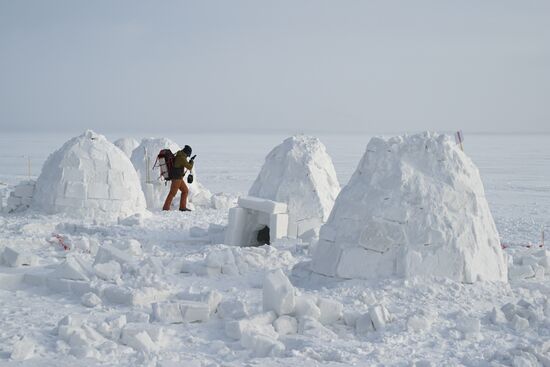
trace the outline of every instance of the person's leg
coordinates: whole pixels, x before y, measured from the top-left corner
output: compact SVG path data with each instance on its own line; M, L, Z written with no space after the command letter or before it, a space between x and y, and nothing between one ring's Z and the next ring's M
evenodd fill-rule
M164 204L163 209L164 210L170 210L171 205L172 201L176 195L180 186L180 182L182 182L182 180L172 180L171 183L170 190Z
M180 210L188 208L187 207L187 201L189 190L184 180L182 180L180 186L181 195L179 208Z

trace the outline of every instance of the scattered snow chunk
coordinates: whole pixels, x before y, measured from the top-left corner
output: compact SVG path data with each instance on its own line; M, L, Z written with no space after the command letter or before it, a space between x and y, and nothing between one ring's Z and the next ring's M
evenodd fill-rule
M516 314L512 318L510 322L512 328L517 331L520 332L529 329L529 321L526 319Z
M362 315L356 320L356 330L358 334L365 334L368 332L374 331L375 329L371 318L369 314L370 313L366 313Z
M297 320L293 317L287 315L283 315L278 318L278 319L274 321L273 325L278 334L283 335L292 334L296 334L298 329L298 324Z
M277 269L277 270L270 272L265 276L263 284L263 307L264 311L274 310L278 315L290 314L294 311L295 303L295 292L294 288L286 276L281 269Z
M25 336L20 339L21 340L16 341L12 348L11 354L10 355L10 359L16 361L22 361L30 358L33 356L35 348L35 343L29 338Z
M502 311L495 307L494 306L489 315L491 322L496 325L497 324L502 324L506 322L507 321L506 317Z
M228 300L222 301L219 305L217 309L219 316L224 319L238 319L243 318L248 316L248 311L245 303L238 299L232 299Z
M96 275L100 278L107 281L114 281L120 278L122 271L120 263L116 261L112 260L107 262L95 264L93 267Z
M149 353L156 352L160 349L153 341L147 332L143 331L136 333L127 333L125 329L122 332L121 341L122 343L131 347L138 351Z
M295 310L294 312L297 318L310 317L318 320L321 316L321 311L317 304L317 298L312 296L306 295L302 295L297 297L296 296L295 306Z
M343 306L339 301L332 300L325 298L319 298L317 304L321 312L319 320L322 324L331 324L337 321L342 318L343 314Z
M11 267L16 267L33 265L34 261L33 260L33 256L29 254L24 253L11 247L6 246L3 251L2 256L4 263L5 264Z
M382 305L374 305L369 307L369 314L372 321L374 327L376 331L384 329L387 323L391 322L391 317L389 311Z
M102 302L100 298L94 293L90 292L87 293L86 293L81 297L81 301L84 306L91 308L95 307L101 304Z

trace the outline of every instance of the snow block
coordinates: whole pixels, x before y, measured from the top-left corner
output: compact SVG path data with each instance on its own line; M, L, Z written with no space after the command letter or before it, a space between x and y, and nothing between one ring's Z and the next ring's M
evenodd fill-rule
M148 353L158 352L159 348L153 341L147 332L143 331L133 334L127 333L125 329L122 332L120 342L131 347L137 351L141 352Z
M55 270L48 275L53 278L74 280L89 281L89 278L86 274L86 272L80 264L73 256L65 258L67 259L64 262L57 266Z
M244 232L248 218L248 214L247 210L243 208L236 207L229 209L228 220L228 226L225 232L225 244L229 245L240 246L244 244Z
M356 320L356 332L359 334L365 334L368 332L376 331L372 320L369 313L365 313Z
M222 301L219 305L217 309L219 316L223 319L238 319L243 318L248 316L248 311L246 305L243 301L236 299L232 299L230 300Z
M208 321L210 314L210 309L207 303L191 301L183 301L181 302L176 302L172 303L168 302L162 303L152 303L153 317L156 321L166 323L200 322Z
M101 304L102 302L100 298L94 293L90 292L84 294L81 298L81 303L85 306L91 308L95 307Z
M535 276L535 271L534 271L532 266L530 265L515 265L509 268L508 276L510 280L517 279L521 279L534 278Z
M25 336L20 339L21 340L16 341L12 348L11 354L10 355L10 359L14 361L22 361L30 358L33 356L35 349L35 343L29 338Z
M278 319L274 321L273 325L276 331L279 335L296 334L298 329L298 321L294 317L283 315L278 318Z
M287 213L287 204L271 200L263 199L256 197L239 197L238 202L239 207L253 210L258 211L265 213L272 214L283 214Z
M2 254L3 262L7 265L11 267L29 266L33 264L33 259L32 255L24 253L11 247L5 246Z
M385 325L391 321L391 317L387 309L382 305L374 305L369 307L369 314L373 325L376 331L381 330L385 328Z
M99 248L97 253L95 257L94 266L100 264L107 263L111 261L117 261L122 265L126 263L132 264L133 260L131 255L112 246L104 244Z
M247 319L226 321L225 326L225 331L226 335L236 340L240 340L246 330L251 330L255 332L269 336L273 338L277 338L277 334L271 324L277 319L277 315L272 311L255 315Z
M299 334L315 338L327 340L334 339L338 336L332 331L324 326L317 320L310 317L304 317L299 320L298 329Z
M100 278L107 281L113 281L120 278L122 271L120 263L116 261L112 260L107 262L95 264L93 267L96 275Z
M280 268L276 270L268 273L264 279L263 286L263 307L264 311L275 311L279 315L289 314L293 312L295 307L295 292L294 288L286 276Z
M270 233L270 238L275 239L279 239L287 236L288 232L288 228L289 218L288 214L271 214L269 223Z
M317 301L315 297L303 295L296 297L294 314L298 318L309 317L313 318L317 320L321 318L321 310L317 305Z
M274 338L270 337L270 336L248 330L246 330L243 335L240 341L242 346L252 351L254 357L262 358L270 356L273 357L280 356L284 352L285 348L284 344L283 344Z
M317 305L321 312L319 319L321 323L326 325L331 324L341 319L343 315L343 305L337 301L324 298L319 298Z

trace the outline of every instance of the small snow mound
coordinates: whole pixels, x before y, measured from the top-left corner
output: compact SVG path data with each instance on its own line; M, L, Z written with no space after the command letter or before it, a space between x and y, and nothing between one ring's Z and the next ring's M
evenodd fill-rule
M49 156L43 166L42 171L37 181L32 203L37 209L52 213L64 212L68 214L94 217L99 216L106 216L110 217L127 216L145 210L145 201L140 187L138 178L128 158L117 148L104 137L91 131L87 131L83 134L68 141L58 150Z
M289 228L289 235L295 234L299 237L313 230L315 233L328 218L340 188L332 161L326 150L325 146L316 137L302 136L293 136L285 140L268 154L264 164L258 176L249 191L250 196L262 198L288 204L289 224L295 228Z
M142 189L145 195L148 210L160 210L163 205L170 188L170 183L166 184L160 177L158 168L152 168L155 164L158 153L163 149L170 149L174 154L182 148L179 145L171 140L166 138L144 138L139 145L133 151L131 157L131 161L138 174ZM188 201L191 208L196 205L198 206L209 207L212 205L211 200L212 193L198 182L194 169L194 180L192 184L188 184L189 190ZM172 204L173 207L177 207L179 200L179 192Z
M507 281L507 265L499 240L499 236L486 199L482 182L477 167L447 136L427 132L421 134L394 137L389 139L373 138L367 146L367 150L351 180L338 197L328 222L321 229L319 244L313 256L312 269L318 273L345 278L376 278L381 277L426 275L441 276L469 283L479 280Z
M136 139L132 138L120 138L114 142L114 145L118 147L120 149L130 158L132 154L133 150L139 146L139 142Z

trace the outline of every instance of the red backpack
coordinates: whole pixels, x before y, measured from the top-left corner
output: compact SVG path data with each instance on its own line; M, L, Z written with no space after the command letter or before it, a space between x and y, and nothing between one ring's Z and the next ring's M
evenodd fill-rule
M162 149L157 156L157 159L153 168L154 168L158 165L160 169L160 177L164 177L164 180L168 181L172 179L171 174L173 170L174 166L175 155L171 151L170 149Z

